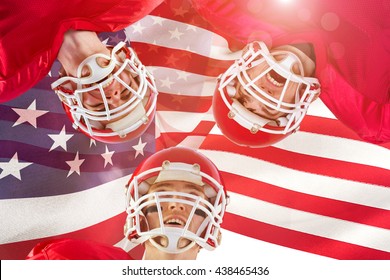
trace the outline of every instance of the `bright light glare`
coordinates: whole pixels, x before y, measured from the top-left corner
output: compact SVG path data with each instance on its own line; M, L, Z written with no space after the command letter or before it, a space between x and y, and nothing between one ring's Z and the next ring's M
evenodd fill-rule
M280 2L284 4L289 4L293 2L295 0L277 0Z

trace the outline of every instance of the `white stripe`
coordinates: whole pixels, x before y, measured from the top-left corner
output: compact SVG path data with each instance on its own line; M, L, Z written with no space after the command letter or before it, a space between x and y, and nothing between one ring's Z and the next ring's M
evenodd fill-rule
M390 188L336 178L313 174L295 170L261 160L246 156L232 153L210 150L199 150L213 161L220 170L274 185L287 189L299 192L337 200L389 210L390 210Z
M113 217L125 211L125 204L124 187L129 179L129 175L88 190L76 193L47 197L2 200L0 204L0 219L1 223L0 244L47 237L53 236L82 229L93 225Z
M213 121L213 116L209 113L194 113L167 111L158 111L156 114L156 125L160 128L160 133L181 132L187 133L192 132L199 123L203 120L208 120Z
M233 60L240 57L241 52L230 52L226 39L208 30L195 26L168 19L164 18L162 20L162 25L156 24L154 23L154 19L162 19L159 17L150 15L143 18L135 24L131 25L125 29L126 37L132 42L139 42L158 45L161 46L174 49L185 50L215 59L224 60ZM170 31L176 30L175 29L184 34L178 39L172 38ZM132 25L140 25L146 28L141 32L136 32Z
M321 117L333 119L337 119L336 118L334 115L326 106L320 99L318 99L312 103L309 107L308 112L307 110L307 115Z
M305 212L273 204L235 193L230 192L231 202L228 206L227 211L235 214L266 223L297 231L358 245L383 251L390 252L390 230L384 229L333 218Z
M266 261L274 260L280 263L281 259L288 261L294 260L294 262L313 260L318 260L322 261L330 259L326 257L277 245L243 235L224 229L222 229L222 241L220 246L215 250L211 252L206 250L200 250L196 261L208 262L213 264L217 261L224 261L222 262L230 261L236 265L237 261L257 264L259 260L268 260Z
M308 155L338 160L372 166L390 170L390 150L380 146L361 141L331 136L299 131L286 138L282 141L272 146L285 150ZM191 113L176 111L161 111L157 113L158 124L161 124L160 133L169 132L192 132L201 120L205 120L214 121L213 116L210 112L206 113ZM210 134L217 135L221 135L221 132L216 125L210 132ZM390 185L390 177L389 182Z
M148 68L152 73L155 78L157 85L158 90L165 93L181 96L189 96L202 97L200 96L212 97L214 93L216 86L217 80L215 77L211 77L170 68L149 66ZM169 78L172 83L171 87L164 86L162 81ZM184 73L188 74L187 80L180 78L180 73Z
M274 146L286 150L298 153L314 156L332 159L378 167L390 170L390 150L380 146L361 141L349 139L306 132L298 132L286 138L282 141L272 146ZM389 187L390 185L390 175L389 177Z

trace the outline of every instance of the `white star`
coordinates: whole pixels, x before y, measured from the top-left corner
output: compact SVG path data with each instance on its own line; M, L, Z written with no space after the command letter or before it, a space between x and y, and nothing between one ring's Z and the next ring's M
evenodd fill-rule
M156 77L156 71L158 70L157 67L147 66L146 67L148 71L152 76Z
M79 175L80 175L80 167L82 163L83 163L85 159L79 159L79 152L77 152L77 153L74 160L70 161L66 161L66 162L70 167L69 173L68 173L67 177L68 177L75 172Z
M108 36L106 39L101 42L105 45L107 45L108 44L109 38Z
M141 138L140 136L138 144L134 146L132 146L136 151L135 158L140 154L144 155L144 150L143 150L147 143L143 143Z
M30 123L33 127L37 128L37 126L36 122L37 118L47 113L49 111L40 110L36 110L36 100L34 100L29 106L27 109L24 109L12 108L19 116L18 120L14 123L13 127L23 123L26 122Z
M173 30L169 30L169 31L171 34L170 40L171 39L175 38L179 40L180 40L180 35L181 37L184 33L179 32L178 28L174 28L176 29L172 31Z
M96 146L97 145L95 140L91 138L90 139L90 147L92 147L92 145Z
M107 145L106 145L105 149L105 153L101 154L101 155L104 159L105 163L104 161L104 168L109 162L112 166L113 165L112 161L112 157L114 153L114 151L109 151Z
M147 27L142 26L140 22L138 22L132 25L133 29L133 33L139 32L138 33L142 34L143 30L144 29Z
M197 32L197 30L195 26L190 24L187 24L187 29L185 30L194 30L192 31Z
M187 46L185 50L189 52L193 52L190 48L190 46Z
M153 25L159 24L158 25L162 26L162 23L166 20L163 18L154 16L153 19Z
M49 151L51 151L56 148L60 146L66 151L67 151L67 141L75 134L66 134L65 127L65 125L64 125L60 133L61 134L50 134L48 135L54 142L52 146Z
M20 171L26 167L32 164L33 163L23 162L19 162L17 153L15 153L8 163L4 163L0 162L0 167L2 170L2 172L0 174L0 179L1 179L9 175L11 175L20 180L21 180L21 176Z
M131 42L131 36L132 36L130 28L132 27L130 26L129 26L125 28L125 32L126 40L125 38L126 42Z
M192 75L191 74L187 72L182 71L178 71L176 72L178 76L177 80L183 79L183 80L187 81L188 76Z
M161 87L166 87L170 89L172 84L175 82L171 82L169 78L170 77L165 78L167 79L161 80Z

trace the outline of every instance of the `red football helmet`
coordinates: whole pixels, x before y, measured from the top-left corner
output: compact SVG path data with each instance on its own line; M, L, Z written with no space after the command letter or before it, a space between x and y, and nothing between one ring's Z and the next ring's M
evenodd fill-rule
M213 112L215 120L223 135L236 144L251 147L265 147L280 141L297 130L311 103L320 93L320 84L316 78L304 76L304 66L296 54L287 50L274 50L270 52L263 42L253 42L248 45L241 58L235 61L227 71L219 77L213 100ZM285 115L274 120L267 119L250 111L235 98L237 92L236 88L237 84L258 103ZM281 94L277 99L266 90L257 84L260 79L264 79L280 87ZM297 84L292 102L285 102L286 91L293 82ZM254 76L248 75L248 70L260 65L263 67L259 75ZM278 82L269 75L277 76L284 82Z
M220 173L216 167L208 158L196 151L188 148L178 147L172 147L158 152L143 161L134 172L127 186L126 204L127 216L124 232L126 237L134 243L139 244L149 240L152 245L163 251L175 254L183 252L197 244L209 250L215 249L220 243L220 229L227 202L227 196ZM180 219L172 219L168 212L168 204L179 203L187 208L188 217ZM190 186L187 192L174 187L168 188L164 187L167 183L172 181L183 182ZM154 209L154 216L158 223L148 220L146 216L150 209ZM179 245L182 239L186 240L186 246ZM197 218L197 227L193 226ZM159 242L162 238L166 242ZM166 182L160 187L161 182ZM154 223L154 228L150 225Z
M78 66L77 77L67 76L61 77L51 85L59 97L68 116L72 122L74 128L79 130L91 138L102 142L113 143L129 141L141 135L149 126L153 120L156 108L156 103L158 94L153 76L140 61L133 50L126 46L125 42L121 42L111 49L111 56L100 53L89 56ZM123 103L118 106L110 106L108 101L109 97L108 92L112 83L123 88L119 95ZM98 109L88 108L82 101L91 95L98 99L100 103ZM90 71L88 76L82 76L86 68ZM128 79L135 82L126 82L126 74Z

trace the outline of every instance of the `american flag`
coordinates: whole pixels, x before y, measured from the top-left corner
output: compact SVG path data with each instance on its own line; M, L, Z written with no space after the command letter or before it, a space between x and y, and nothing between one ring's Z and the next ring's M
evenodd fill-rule
M114 44L121 40L129 41L141 60L155 76L159 94L155 124L140 138L128 143L112 145L94 142L72 129L55 95L49 87L54 75L50 75L23 96L0 106L0 224L0 259L23 259L37 242L57 237L86 238L123 247L124 199L124 185L139 162L156 150L178 145L196 148L212 160L222 172L230 198L223 224L224 234L222 245L214 253L228 259L262 256L263 252L254 249L260 248L285 254L338 259L390 259L390 144L374 145L361 141L353 132L338 121L319 99L313 104L302 124L300 131L271 147L254 149L237 146L222 136L215 123L211 111L211 103L218 75L226 69L239 54L229 51L227 39L217 34L213 28L198 15L187 0L171 0L164 3L142 20L115 34L100 34L101 39L109 44ZM129 251L136 258L140 256L142 250Z

